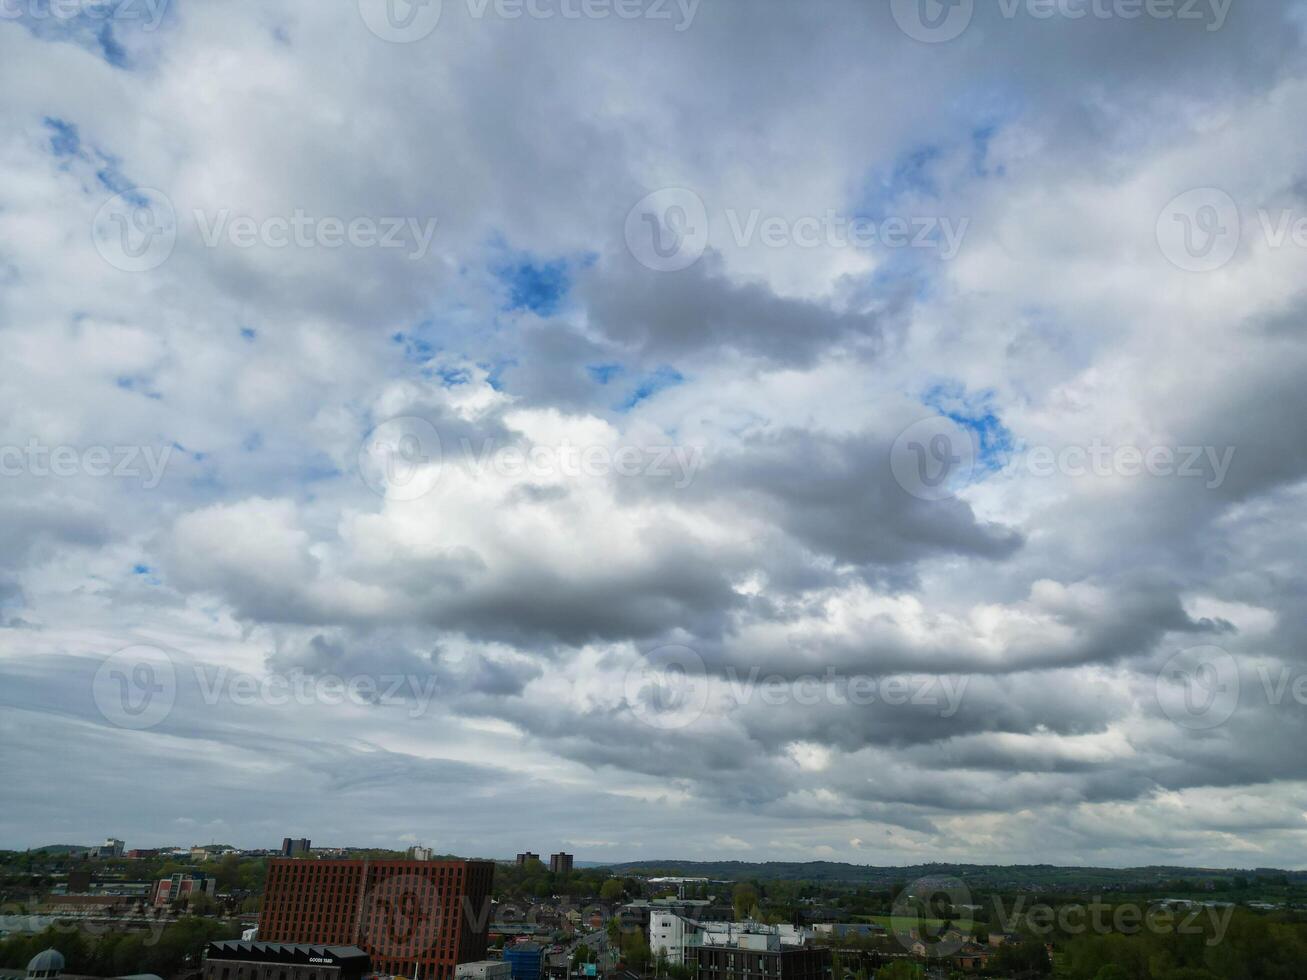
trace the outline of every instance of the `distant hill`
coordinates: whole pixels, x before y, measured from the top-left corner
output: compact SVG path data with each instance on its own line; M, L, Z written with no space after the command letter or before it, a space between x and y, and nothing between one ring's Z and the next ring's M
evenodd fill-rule
M30 849L36 853L42 853L56 855L87 851L91 849L91 845L50 844Z
M988 886L1065 888L1091 886L1125 888L1133 886L1155 886L1180 879L1198 880L1229 879L1235 876L1286 875L1307 882L1307 872L1265 868L1249 869L1222 869L1157 866L1121 869L1043 865L1006 866L961 864L933 864L897 867L881 867L834 862L767 862L717 861L709 862L661 859L607 865L616 873L714 878L724 880L803 880L875 885L888 885L924 877L952 877Z

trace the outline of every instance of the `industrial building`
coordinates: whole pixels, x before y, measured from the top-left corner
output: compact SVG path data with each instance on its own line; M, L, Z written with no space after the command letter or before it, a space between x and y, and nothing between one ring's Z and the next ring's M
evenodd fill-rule
M308 861L282 858L270 861L258 935L262 941L360 946L371 958L373 971L424 980L453 980L458 963L483 959L486 953L493 862L456 860L430 861L349 859Z
M687 943L684 951L686 966L690 967L696 980L832 980L832 966L830 948L788 945L781 942L779 936L773 933L706 933Z
M229 940L210 943L206 950L202 974L203 980L360 980L371 971L369 958L363 950L355 946L292 944Z

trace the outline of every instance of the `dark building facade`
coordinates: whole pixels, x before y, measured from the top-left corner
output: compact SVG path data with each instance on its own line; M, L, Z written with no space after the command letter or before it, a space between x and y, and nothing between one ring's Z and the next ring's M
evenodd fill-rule
M231 940L210 943L206 950L202 975L203 980L359 980L370 972L370 962L366 953L357 947L274 943Z
M418 980L452 980L456 964L485 958L494 863L484 861L338 860L303 860L275 859L270 862L258 934L262 942L358 945L369 955L374 972L412 977Z
M733 946L695 945L686 947L687 965L691 967L697 980L832 980L830 948L780 945L777 949L752 949Z
M281 850L282 857L292 857L305 855L311 850L311 843L310 839L295 839L287 837L283 839Z
M533 852L528 851L516 854L516 865L520 867L525 866L531 862L540 860L540 855Z
M551 854L549 867L551 872L561 874L570 874L573 869L573 855L564 852L560 852L552 855Z

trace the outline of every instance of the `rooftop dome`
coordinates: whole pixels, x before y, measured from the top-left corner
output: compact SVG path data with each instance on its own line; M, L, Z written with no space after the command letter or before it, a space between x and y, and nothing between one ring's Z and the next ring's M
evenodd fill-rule
M65 959L59 951L53 948L49 948L35 955L27 965L27 977L43 980L60 976L65 966Z

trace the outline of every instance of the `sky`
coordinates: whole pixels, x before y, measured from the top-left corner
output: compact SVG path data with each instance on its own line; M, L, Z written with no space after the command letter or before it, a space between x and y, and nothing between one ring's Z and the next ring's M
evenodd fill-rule
M1307 867L1307 567L1307 293L1305 5L1293 0L888 0L757 0L321 0L9 0L0 7L0 529L0 847L77 843L277 845L282 838L488 856L567 849L581 860L702 859Z

